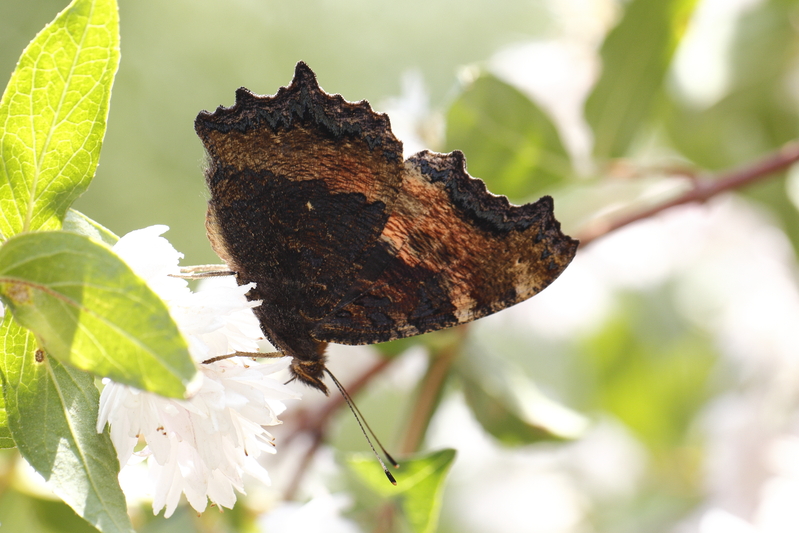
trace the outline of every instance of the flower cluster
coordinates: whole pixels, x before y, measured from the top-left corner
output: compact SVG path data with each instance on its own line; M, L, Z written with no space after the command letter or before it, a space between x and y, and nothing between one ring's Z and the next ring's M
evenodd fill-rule
M145 459L153 482L153 509L156 514L165 507L166 518L173 513L183 492L193 508L201 513L209 501L231 509L236 500L234 489L244 493L243 478L246 473L269 484L268 472L257 462L261 454L275 452L273 437L264 427L279 424L278 416L285 408L282 400L296 398L297 394L272 375L287 368L289 360L284 358L257 364L235 357L200 366L199 380L190 386L191 396L188 400L170 399L108 381L101 395L98 432L110 423L112 439L122 466ZM179 272L178 263L182 256L161 236L168 228L164 226L153 226L124 235L113 249L166 302L175 321L188 342L191 355L198 362L237 351L256 352L261 332L251 309L259 302L248 302L245 295L251 286L216 286L196 292L190 290L185 280L170 276ZM141 450L135 450L141 439L146 444Z

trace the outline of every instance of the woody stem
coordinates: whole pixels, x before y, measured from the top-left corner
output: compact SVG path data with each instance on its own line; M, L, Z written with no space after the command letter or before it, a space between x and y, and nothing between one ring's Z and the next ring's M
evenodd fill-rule
M443 388L453 363L460 353L468 326L464 325L458 328L458 340L444 347L431 357L431 363L423 379L410 416L408 426L404 434L403 440L400 446L400 454L406 454L416 452L419 448L429 425L436 405L440 399Z
M799 160L799 141L794 141L785 145L780 149L756 162L720 175L715 178L696 179L692 189L677 197L665 202L626 216L622 216L615 220L597 222L588 227L579 237L581 248L602 236L634 222L647 218L675 206L696 202L703 202L722 192L740 188L765 178L774 173L785 169Z

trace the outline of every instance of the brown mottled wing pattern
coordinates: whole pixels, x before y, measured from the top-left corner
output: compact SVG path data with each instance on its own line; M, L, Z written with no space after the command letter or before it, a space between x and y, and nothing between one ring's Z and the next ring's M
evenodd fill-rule
M244 88L237 90L235 106L199 113L194 125L210 156L206 179L211 194L206 225L213 248L235 273L240 284L255 282L247 297L263 302L253 309L263 330L277 348L294 358L291 369L300 380L323 391L324 343L366 344L414 335L474 320L524 300L545 288L563 271L575 254L577 242L562 234L549 196L524 206L512 206L505 197L491 195L482 182L467 175L462 154L421 152L403 162L401 144L392 134L387 116L373 112L367 102L350 103L321 90L311 69L299 62L292 83L273 96L256 96Z
M205 173L210 192L207 228L214 249L236 274L240 283L257 282L248 297L264 301L255 311L265 332L278 347L293 354L315 350L309 332L313 324L331 311L351 288L351 281L361 275L367 251L378 240L399 190L403 173L402 145L392 134L387 116L373 112L367 102L349 103L340 96L322 92L311 69L299 62L292 83L273 96L256 96L244 88L237 90L235 106L199 113L194 125L209 155L209 167Z
M562 233L553 213L552 198L544 197L532 204L512 206L505 197L492 195L482 182L466 174L463 153L440 154L424 151L406 160L402 187L377 243L384 248L380 273L368 283L356 284L335 309L315 326L311 334L318 340L348 344L366 344L406 337L471 321L518 303L541 291L556 279L574 257L578 243Z

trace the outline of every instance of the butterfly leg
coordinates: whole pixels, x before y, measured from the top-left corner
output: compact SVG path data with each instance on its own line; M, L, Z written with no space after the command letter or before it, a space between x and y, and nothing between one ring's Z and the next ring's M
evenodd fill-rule
M239 351L233 353L214 357L203 361L202 364L208 364L234 357L268 358L277 358L286 356L281 352L237 352Z
M231 271L226 265L197 265L195 266L181 267L180 274L170 274L170 276L185 279L202 279L212 277L235 275L235 272Z

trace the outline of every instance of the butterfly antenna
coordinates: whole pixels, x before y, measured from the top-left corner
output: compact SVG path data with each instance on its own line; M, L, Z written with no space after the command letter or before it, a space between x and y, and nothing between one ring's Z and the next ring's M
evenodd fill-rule
M357 407L352 399L343 386L331 372L326 367L325 370L341 393L357 422L372 451L379 462L389 480L393 485L397 485L396 481L377 452L369 436L370 433L387 459L397 469L399 465L386 450ZM364 427L368 428L369 435Z
M343 386L327 368L325 369L340 391L350 407L354 412L354 414L357 413L356 420L358 416L376 442L387 459L395 468L399 468L399 465L386 450L375 433L371 428L352 398Z

